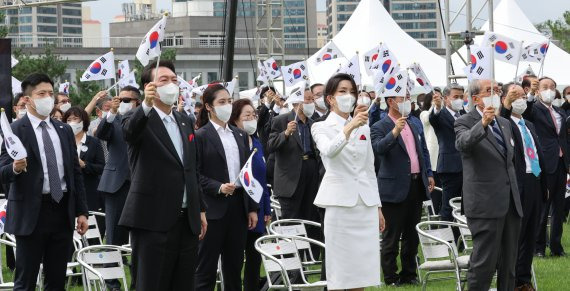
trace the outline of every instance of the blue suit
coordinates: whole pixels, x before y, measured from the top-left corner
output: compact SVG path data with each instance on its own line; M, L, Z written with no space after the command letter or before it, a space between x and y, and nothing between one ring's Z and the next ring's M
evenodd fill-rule
M440 215L444 221L453 221L452 209L449 204L449 200L455 197L460 197L462 190L462 163L461 156L455 145L456 137L454 129L455 117L444 105L436 115L435 110L430 111L429 120L438 139L439 147L439 151L437 169L437 173L442 185L442 195ZM460 112L462 115L464 112Z

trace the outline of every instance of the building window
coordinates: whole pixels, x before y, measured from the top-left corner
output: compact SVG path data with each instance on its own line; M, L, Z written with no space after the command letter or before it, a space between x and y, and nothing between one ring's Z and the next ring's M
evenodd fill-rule
M48 26L38 25L37 27L37 31L40 32L57 33L57 26Z
M393 11L400 10L433 10L437 8L435 3L396 3L392 4L392 9Z
M62 14L65 16L81 16L81 10L75 9L62 9Z
M41 6L37 7L37 13L40 14L57 14L57 11L55 7L44 7Z
M403 29L436 29L437 25L437 23L435 22L401 22L397 24Z
M53 24L57 23L57 19L56 17L48 16L37 16L37 22L40 23L46 23Z
M436 17L436 13L434 12L432 13L392 13L392 16L394 20L404 20L423 19L435 19Z
M218 35L200 34L199 39L199 47L206 48L215 48L222 47L224 44L224 36L222 35Z
M207 72L207 82L210 83L214 81L220 80L218 78L218 72Z
M63 24L76 25L81 25L82 23L82 19L78 18L69 18L65 17L62 19L63 23Z
M426 32L408 32L409 35L414 38L419 39L433 38L437 38L437 32L435 31L428 31Z
M81 34L82 32L82 28L80 27L63 27L63 33L66 34Z
M337 21L346 21L350 18L351 14L337 14Z
M248 89L249 83L249 73L247 72L238 72L238 77L239 77L238 81L239 85L239 90L237 91L240 91Z

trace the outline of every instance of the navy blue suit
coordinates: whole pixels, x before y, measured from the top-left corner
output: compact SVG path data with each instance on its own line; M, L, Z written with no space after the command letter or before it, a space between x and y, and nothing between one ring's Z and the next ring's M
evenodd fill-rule
M429 156L420 120L412 116L408 118L409 127L413 135L421 173L411 175L411 162L403 139L400 134L396 138L391 132L395 125L390 116L386 116L371 127L371 136L372 146L376 157L379 161L378 181L380 196L382 203L384 216L388 226L383 233L381 262L386 284L390 284L399 282L406 283L416 279L416 257L419 240L415 227L421 218L422 201L429 198L428 185L428 177L432 176ZM402 238L401 254L402 270L398 275L396 261L399 251L400 238Z
M537 240L536 251L544 253L546 246L546 228L550 208L552 205L552 218L550 236L550 249L553 254L560 254L564 251L561 242L562 234L563 230L564 202L566 179L570 163L570 158L568 155L568 138L566 122L566 113L561 109L553 106L552 109L561 116L561 125L558 133L550 112L548 108L541 102L528 102L528 107L523 115L525 119L533 122L535 126L537 135L540 140L544 157L544 166L543 171L546 174L549 193L549 197L543 209L540 227ZM562 157L560 157L560 149L562 152Z
M442 189L442 202L440 214L443 220L448 221L453 221L452 210L449 201L452 198L461 196L462 184L462 164L461 157L455 146L456 136L454 130L455 117L451 114L456 114L450 111L443 105L441 109L436 115L435 110L430 111L429 120L433 128L438 140L439 148L437 171L439 177L441 181ZM460 111L460 115L464 113Z

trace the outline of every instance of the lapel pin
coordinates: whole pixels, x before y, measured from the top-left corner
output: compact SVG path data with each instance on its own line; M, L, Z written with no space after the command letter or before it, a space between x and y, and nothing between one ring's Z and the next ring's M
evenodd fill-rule
M182 123L182 126L185 126L185 123Z
M62 128L64 127L60 125L59 127Z

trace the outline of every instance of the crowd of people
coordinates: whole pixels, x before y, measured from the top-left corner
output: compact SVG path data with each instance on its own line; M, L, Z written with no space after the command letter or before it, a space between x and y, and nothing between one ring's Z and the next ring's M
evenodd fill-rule
M530 283L533 256L545 257L548 246L551 256L566 256L561 243L562 224L568 212L568 201L564 201L569 166L570 86L559 93L555 81L547 77L526 76L522 83L499 84L491 80L473 80L467 90L456 83L413 98L409 95L376 97L375 91L360 90L348 74L334 74L326 84L314 84L305 90L303 101L293 102L270 86L263 87L257 106L249 99L235 100L223 85L213 82L196 100L196 106L189 111L183 106L174 63L167 61L148 64L141 73L140 89L128 86L121 88L118 96L111 97L107 91L99 92L84 109L73 105L68 95L55 93L51 77L38 73L27 77L14 101L12 131L21 139L29 156L14 161L3 146L0 158L1 181L9 199L5 231L16 236L15 290L34 290L41 262L47 290L63 290L74 229L84 235L90 210L106 214L97 221L107 244L132 246L131 277L136 290L215 290L219 257L225 290L261 290L264 284L260 277L261 256L254 248L255 241L266 233L266 227L273 218L269 198L273 194L281 206L282 219L301 219L322 223L322 229L308 228L308 236L327 244L324 253L314 252L324 261L322 276L330 290L359 290L380 284L380 265L385 284L396 286L418 284L417 261L419 238L415 227L421 221L423 201L430 200L443 221L454 221L449 201L459 196L474 243L467 277L469 290L488 290L497 271L497 290L534 290ZM252 153L253 176L263 187L262 199L256 203L237 182L240 171ZM106 281L109 290L120 290L119 280ZM551 218L549 237L546 229Z

